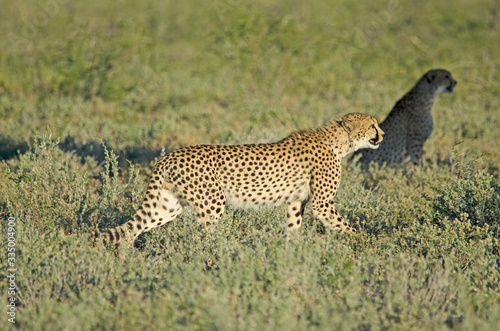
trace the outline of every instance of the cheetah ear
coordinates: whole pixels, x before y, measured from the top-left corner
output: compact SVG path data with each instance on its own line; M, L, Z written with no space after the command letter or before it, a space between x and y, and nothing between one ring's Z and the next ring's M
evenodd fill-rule
M349 133L350 132L352 131L353 127L351 122L343 120L342 120L339 122L341 126L345 129L345 131Z
M435 76L434 74L429 74L427 77L427 82L430 83L434 80Z

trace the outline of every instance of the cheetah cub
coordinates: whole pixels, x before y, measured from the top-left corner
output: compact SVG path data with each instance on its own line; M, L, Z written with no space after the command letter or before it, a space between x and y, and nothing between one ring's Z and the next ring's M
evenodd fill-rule
M311 199L313 215L318 218L328 227L341 233L355 231L335 209L333 202L341 178L341 160L347 154L361 148L378 148L384 134L373 117L367 115L352 113L336 119L321 127L295 132L278 142L265 144L225 146L209 146L205 145L184 148L171 152L159 160L154 167L144 201L131 220L118 227L95 233L93 237L96 242L111 243L119 243L124 239L132 243L141 233L169 222L176 218L187 204L196 209L198 221L209 225L219 220L228 202L240 208L259 207L287 204L287 219L285 234L300 227L305 205Z
M379 125L386 134L384 141L378 150L361 150L356 154L363 154L359 161L366 166L372 161L382 164L402 164L408 156L411 162L416 165L421 165L423 157L423 146L425 142L429 137L433 128L433 122L431 111L434 102L439 95L443 93L452 93L457 83L452 77L450 72L442 69L436 69L428 71L417 82L401 99L397 101L387 118Z

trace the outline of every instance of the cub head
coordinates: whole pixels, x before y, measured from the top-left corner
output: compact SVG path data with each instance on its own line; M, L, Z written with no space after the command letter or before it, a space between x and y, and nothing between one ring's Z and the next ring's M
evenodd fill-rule
M450 72L446 70L442 69L434 69L429 71L423 75L419 82L422 85L432 93L434 97L436 97L443 93L453 93L454 88L457 84L457 81L453 79Z
M344 116L339 119L339 124L348 132L350 147L349 152L353 152L359 149L366 148L377 149L385 134L379 126L375 118L371 116L357 113L352 113Z

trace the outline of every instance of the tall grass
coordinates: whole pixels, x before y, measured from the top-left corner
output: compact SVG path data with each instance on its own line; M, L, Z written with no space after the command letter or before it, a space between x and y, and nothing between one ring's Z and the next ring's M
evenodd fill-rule
M413 2L407 1L380 3L339 1L281 2L270 0L251 2L215 0L207 2L63 2L8 1L0 12L0 24L5 37L0 39L0 216L16 218L17 313L15 326L2 317L2 326L23 329L121 329L216 330L447 329L496 329L500 326L499 283L500 155L499 106L500 81L498 1ZM281 139L293 130L319 125L331 118L351 112L367 113L382 120L396 102L428 68L447 68L459 82L454 94L440 96L433 108L434 130L425 147L424 167L382 168L375 166L365 173L354 163L345 163L335 206L360 232L354 236L338 236L328 231L306 211L305 225L289 243L280 235L285 219L284 207L244 211L228 207L220 222L208 232L195 222L194 211L188 208L173 222L140 236L134 247L91 247L84 235L92 230L115 226L128 220L142 201L151 167L158 156L180 146L213 143L227 144L265 142ZM8 279L1 277L0 292L7 294ZM1 253L0 262L6 275L7 254ZM7 238L7 226L1 226L2 238Z

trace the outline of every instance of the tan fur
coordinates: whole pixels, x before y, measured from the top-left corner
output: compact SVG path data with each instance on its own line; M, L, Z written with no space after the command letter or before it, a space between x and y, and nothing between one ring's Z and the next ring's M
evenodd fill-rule
M191 205L197 212L197 219L207 225L219 220L228 202L238 207L260 207L287 204L287 221L285 233L300 227L305 204L311 199L313 215L317 217L328 227L340 232L355 231L334 208L333 200L340 182L341 160L347 154L361 148L377 148L384 134L373 117L360 114L348 114L318 128L295 132L279 142L265 144L226 146L198 146L183 148L170 153L158 161L154 167L144 201L132 219L123 225L95 234L95 240L107 243L118 243L124 238L134 241L140 233L147 231L171 221L180 214L184 206Z

